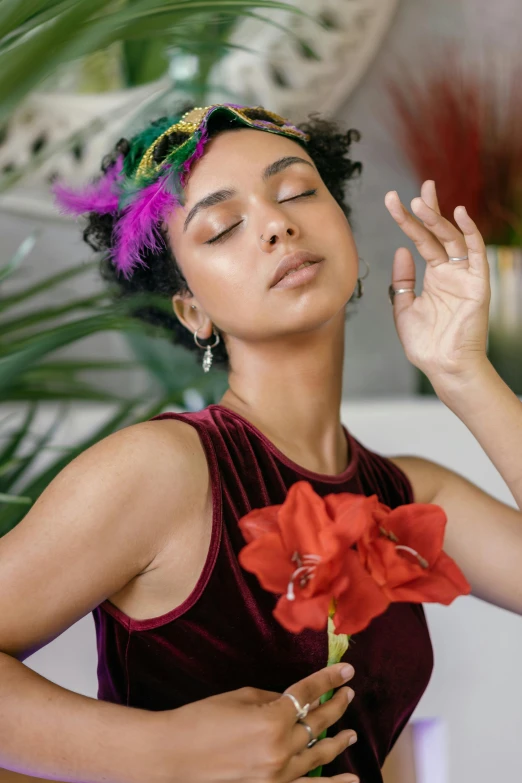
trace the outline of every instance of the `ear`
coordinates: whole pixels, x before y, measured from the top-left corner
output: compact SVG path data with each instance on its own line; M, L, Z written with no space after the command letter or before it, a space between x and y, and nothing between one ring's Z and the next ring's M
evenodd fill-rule
M198 330L198 339L203 340L210 339L213 332L213 325L211 320L199 305L194 296L187 296L183 297L181 294L175 294L172 298L173 310L179 321L193 334Z

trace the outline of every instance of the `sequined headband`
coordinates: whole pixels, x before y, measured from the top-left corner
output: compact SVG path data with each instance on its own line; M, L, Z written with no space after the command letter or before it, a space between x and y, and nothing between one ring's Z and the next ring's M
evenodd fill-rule
M261 107L250 107L227 103L193 108L177 119L164 118L163 124L151 125L131 140L128 155L120 154L114 163L94 182L78 191L56 181L51 189L62 212L78 216L86 213L113 214L117 216L114 226L111 254L114 265L125 277L129 278L137 266L145 266L143 251L159 252L164 244L159 229L174 207L180 204L180 189L184 187L192 166L203 154L205 145L209 138L209 122L212 117L221 116L228 120L231 126L246 126L289 137L304 145L310 140L308 135L282 117ZM167 139L167 154L159 155L158 150ZM156 155L162 158L158 163Z

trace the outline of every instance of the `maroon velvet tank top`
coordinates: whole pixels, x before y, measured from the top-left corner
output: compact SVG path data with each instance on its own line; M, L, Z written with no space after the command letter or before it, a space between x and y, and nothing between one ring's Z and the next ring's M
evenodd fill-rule
M238 554L245 544L237 521L250 510L284 502L289 487L298 480L308 480L319 495L347 492L376 496L390 507L413 502L412 488L405 474L385 457L366 448L345 429L351 460L342 474L331 476L316 473L297 465L278 450L256 427L238 414L216 403L199 412L167 413L153 418L178 418L196 428L205 451L209 467L213 502L213 525L209 552L197 585L185 602L164 615L144 620L132 620L107 600L93 611L97 635L99 699L155 711L172 709L215 694L250 686L278 692L327 664L327 633L306 630L296 636L284 630L271 615L277 598L260 587L256 577L240 568ZM432 647L422 607L407 603L393 605L353 639L344 658L356 668L352 685L356 695L341 721L329 731L335 733L346 727L358 732L358 742L323 770L327 776L349 771L358 774L363 783L382 783L381 766L428 684L433 664Z

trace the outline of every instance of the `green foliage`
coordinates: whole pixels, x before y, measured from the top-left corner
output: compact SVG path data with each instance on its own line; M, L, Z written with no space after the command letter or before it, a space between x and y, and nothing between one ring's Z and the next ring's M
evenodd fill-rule
M211 62L221 55L227 34L242 14L253 8L284 9L302 13L292 5L276 0L173 0L166 2L159 0L16 0L3 0L0 7L0 123L4 123L22 99L60 66L107 47L116 41L124 41L126 46L124 70L130 83L142 83L147 77L157 77L166 61L166 49L176 47L189 52L195 40L190 37L200 29L206 35L196 40L203 45L201 73L198 77L200 83L207 73Z
M37 297L54 292L62 284L76 279L93 267L97 260L69 268L7 294L0 289L0 397L5 415L0 420L0 537L17 524L48 484L74 457L118 428L148 419L168 406L184 407L187 390L196 391L203 405L219 400L226 387L226 373L214 367L207 376L190 353L172 346L164 333L146 328L130 317L129 303L114 304L105 292L64 300L58 305L37 306ZM256 9L282 9L306 16L299 8L277 0L49 0L2 0L0 7L0 129L7 124L12 113L29 93L70 63L80 63L90 56L120 47L124 83L131 87L161 77L177 53L192 55L197 61L196 74L187 84L176 84L197 103L204 100L212 67L230 46L228 39L240 17L256 15ZM115 408L110 419L78 444L58 449L52 442L73 402L109 403ZM124 333L136 357L135 361L113 361L103 356L95 360L64 359L59 351L104 331ZM104 379L107 375L139 368L146 371L151 390L141 399L131 399L123 392L109 392ZM29 236L9 262L0 267L0 285L14 280L17 271L36 244L36 234ZM61 404L55 419L43 434L34 435L33 428L43 402ZM9 189L23 174L22 170L2 178L1 190ZM29 166L33 170L56 150L48 149L34 157ZM82 139L77 133L61 144L64 149ZM154 300L156 304L170 308L172 303ZM47 456L45 468L40 467L40 456ZM97 131L95 123L83 132ZM265 23L282 26L267 17ZM316 56L308 47L306 56Z
M16 403L16 410L26 411L22 418L11 411L0 422L0 537L17 524L52 479L78 454L119 428L145 420L171 406L185 408L185 395L188 389L197 391L203 404L218 401L226 387L226 373L217 370L206 376L192 354L169 343L168 335L157 329L148 330L129 315L128 309L136 305L136 299L115 306L106 291L67 301L62 305L36 307L33 300L45 293L53 292L64 283L90 271L97 260L61 272L11 294L0 297L0 394L4 410ZM116 409L110 420L76 445L66 448L43 469L36 469L41 455L50 453L52 441L73 402L109 403ZM126 336L136 357L136 361L87 360L55 358L57 351L98 333L119 331ZM139 368L145 370L151 385L145 396L146 401L125 397L123 382L118 393L108 391L103 381L106 373L125 372ZM43 435L34 435L31 428L42 402L61 403L56 419ZM34 236L24 241L12 260L0 270L0 283L14 277L22 262L34 247ZM156 306L171 307L170 303L152 296L143 296L143 303L153 300ZM23 314L12 314L21 305L25 305ZM92 382L94 373L101 380Z

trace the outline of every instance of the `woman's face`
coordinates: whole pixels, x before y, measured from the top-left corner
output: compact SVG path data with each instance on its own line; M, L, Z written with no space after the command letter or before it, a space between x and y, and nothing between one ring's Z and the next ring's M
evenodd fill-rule
M166 224L171 247L192 292L193 297L174 296L175 312L186 325L201 324L201 310L228 338L249 342L268 341L321 328L339 313L353 293L358 273L357 252L347 218L324 184L312 160L302 146L288 138L267 132L242 128L221 133L207 143L203 157L194 165L185 189L185 204L174 211ZM283 257L297 251L308 251L323 259L314 268L313 276L307 282L289 287L273 286L274 275ZM197 305L197 311L190 310L191 303Z

